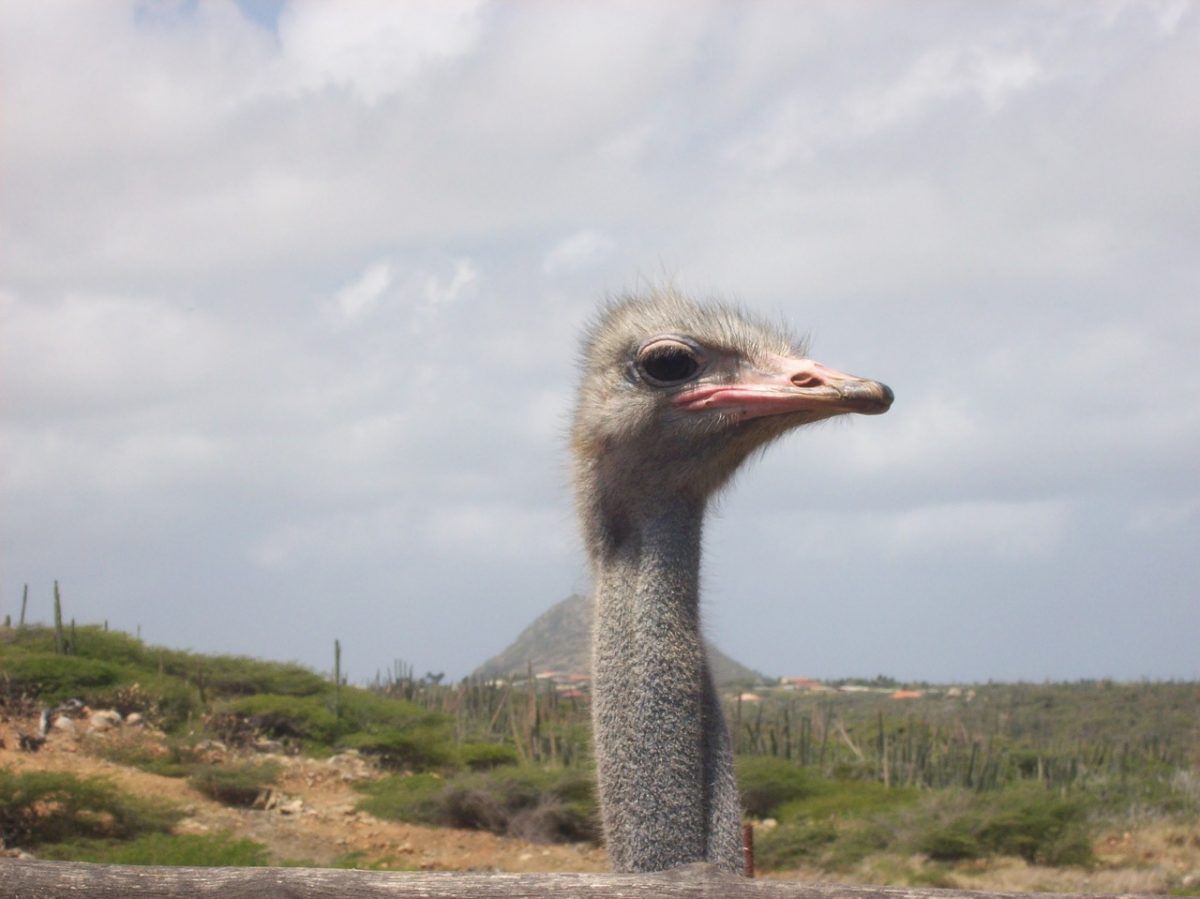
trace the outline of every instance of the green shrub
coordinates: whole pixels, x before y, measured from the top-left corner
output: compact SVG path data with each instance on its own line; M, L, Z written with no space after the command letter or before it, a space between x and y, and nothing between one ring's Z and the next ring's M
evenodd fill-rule
M78 840L39 847L38 855L44 859L128 865L174 865L208 867L241 866L264 866L269 863L267 846L249 839L239 838L227 833L207 834L178 834L153 833L141 835L127 841L99 840Z
M78 837L125 838L147 832L167 830L181 815L178 810L163 802L143 799L120 792L114 784L99 778L79 778L67 773L38 771L20 773L0 768L0 842L10 846L34 846Z
M1089 864L1094 860L1085 806L1081 800L1061 797L1035 784L1027 784L991 794L958 794L942 811L931 810L932 821L919 830L911 847L939 861L954 861L996 855L1017 855L1029 863L1056 866Z
M406 776L402 775L391 775L372 782L359 784L357 788L367 795L356 804L358 809L369 813L379 818L414 823L438 824L442 821L441 794L445 786L445 779L433 774L424 773Z
M188 780L198 790L211 798L228 805L245 807L251 806L262 792L277 780L280 766L271 762L259 763L235 765L200 765L194 766Z
M1061 798L1035 787L1012 790L1002 794L996 808L979 829L978 836L982 844L996 854L1019 855L1027 862L1054 866L1090 864L1094 860L1086 820L1086 811L1081 801Z
M281 663L240 656L210 656L146 645L143 641L121 631L109 631L93 624L77 627L71 658L101 660L126 668L144 682L144 677L151 674L169 677L204 689L208 698L232 697L262 693L301 696L317 694L329 690L330 686L324 677L296 663ZM32 653L55 654L54 628L32 625L19 632L17 643L23 650Z
M814 861L818 855L838 838L837 830L831 822L806 820L787 823L761 833L755 840L755 864L766 870L794 867L802 863Z
M260 694L270 694L298 697L316 696L331 690L331 686L324 677L297 664L271 662L240 656L201 656L176 652L170 654L167 663L169 672L186 678L204 689L208 695L218 697L254 696Z
M817 778L806 769L786 759L762 756L743 756L736 759L737 778L745 813L751 817L764 818L772 816L781 804L812 795L818 792Z
M979 858L985 854L985 849L976 835L972 826L964 819L960 818L938 827L933 828L920 835L914 848L937 861L955 861Z
M774 816L783 821L804 817L852 819L881 815L898 808L916 803L920 795L914 787L888 787L876 781L850 780L829 780L810 774L808 795L778 804L774 810Z
M384 767L392 769L402 769L425 770L449 764L456 759L444 728L432 728L416 726L407 729L391 728L355 733L339 740L338 745L345 748L352 748L377 758Z
M458 748L458 760L461 765L471 770L485 770L505 765L515 765L518 761L517 753L513 747L506 744L492 743L465 743Z
M325 697L317 696L293 696L273 694L264 694L236 699L228 704L229 711L249 721L256 730L275 739L286 740L297 740L328 745L333 743L339 734L339 723Z
M122 671L120 667L109 663L86 658L48 653L10 652L0 659L0 674L7 678L12 689L25 692L48 704L81 695L90 689L111 686L121 679Z
M344 688L341 692L341 703L339 719L340 733L344 734L373 729L423 727L431 730L442 729L446 741L451 739L451 719L443 713L426 709L410 701L380 695L367 690L355 688Z
M544 842L595 839L597 815L591 773L572 769L505 766L486 771L466 772L444 780L431 775L393 776L359 787L367 796L357 807L376 816L417 823L485 830Z
M297 741L313 746L331 746L336 744L378 754L388 763L428 765L449 761L447 746L452 738L450 718L443 713L427 710L408 701L379 696L362 689L343 688L339 713L334 715L332 692L302 696L266 694L237 698L225 704L225 709L251 725L254 730L276 739Z
M886 818L871 818L864 821L856 821L839 827L837 840L830 846L825 859L828 867L838 870L849 870L869 856L889 850L895 838L895 830L892 822Z

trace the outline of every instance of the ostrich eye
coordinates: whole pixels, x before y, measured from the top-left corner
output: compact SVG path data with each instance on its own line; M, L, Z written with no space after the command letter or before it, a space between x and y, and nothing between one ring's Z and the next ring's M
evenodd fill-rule
M646 380L657 386L667 386L677 384L693 378L701 369L701 362L695 350L685 344L672 340L652 343L641 351L637 360L638 367Z

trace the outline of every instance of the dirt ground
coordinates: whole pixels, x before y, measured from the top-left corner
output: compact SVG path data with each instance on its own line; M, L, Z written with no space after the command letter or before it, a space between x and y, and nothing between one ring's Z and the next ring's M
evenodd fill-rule
M65 771L81 776L104 776L131 793L168 799L185 808L187 815L176 827L177 832L198 833L226 831L267 845L272 862L326 866L340 857L354 853L360 864L400 869L525 872L606 871L605 851L589 845L540 845L480 832L419 826L388 821L355 810L355 782L382 776L368 761L350 752L325 761L275 754L254 754L254 758L276 760L283 772L264 809L235 809L224 806L195 791L185 780L155 775L98 758L91 751L105 744L161 740L161 736L146 728L120 727L97 733L86 733L87 721L79 721L76 733L54 730L38 753L18 751L17 731L35 732L35 720L0 722L0 768ZM963 889L1109 893L1167 893L1200 895L1200 830L1153 820L1133 831L1102 834L1095 847L1099 862L1093 869L1032 867L1016 859L987 860L931 871L923 858L876 857L836 879L856 883L918 883ZM804 869L765 875L774 878L829 881L828 872Z

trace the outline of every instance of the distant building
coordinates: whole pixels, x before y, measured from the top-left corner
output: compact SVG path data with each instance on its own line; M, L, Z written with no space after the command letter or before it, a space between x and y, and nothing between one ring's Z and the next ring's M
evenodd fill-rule
M780 685L785 688L813 692L825 691L829 689L828 687L816 680L810 678L791 676L791 677L780 677Z

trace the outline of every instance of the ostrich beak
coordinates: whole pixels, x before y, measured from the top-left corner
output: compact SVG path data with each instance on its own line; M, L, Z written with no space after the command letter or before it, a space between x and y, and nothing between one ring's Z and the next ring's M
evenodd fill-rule
M883 383L840 372L813 360L772 355L766 369L746 369L734 381L723 383L700 382L676 395L672 402L680 408L691 411L715 410L733 414L744 419L799 412L812 412L817 419L846 413L881 414L889 410L894 398L892 390Z

